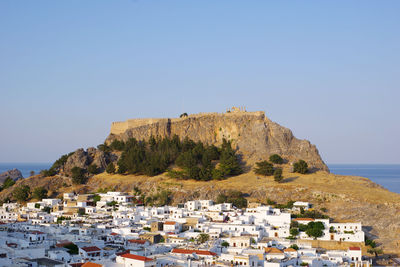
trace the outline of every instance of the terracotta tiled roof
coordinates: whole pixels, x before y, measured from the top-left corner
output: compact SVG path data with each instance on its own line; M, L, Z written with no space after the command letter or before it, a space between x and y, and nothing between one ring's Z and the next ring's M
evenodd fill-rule
M85 263L80 267L102 267L103 265L91 262L87 262Z
M119 234L112 232L110 235L114 236L119 235Z
M56 245L56 247L63 247L70 244L73 244L73 242L66 240L63 240L59 241Z
M349 250L354 250L354 251L358 250L358 251L362 249L359 247L349 247Z
M208 251L197 250L183 249L173 249L171 253L186 254L192 254L194 253L198 255L201 255L214 256L218 254Z
M80 267L102 267L103 265L91 262L87 262L85 263Z
M274 247L267 247L266 249L265 247L265 252L268 254L281 254L284 252Z
M121 257L137 260L141 261L145 261L145 262L149 261L153 261L153 259L146 257L133 254L130 254L129 253L121 255Z
M284 252L298 252L296 250L290 247L286 249L285 248Z
M124 254L129 254L130 252L130 250L125 250L125 251L117 253L115 254L118 256L122 256Z
M101 249L95 246L92 246L88 247L82 247L81 249L85 251L86 252L100 251Z
M174 225L177 223L173 221L167 221L163 224L168 225Z

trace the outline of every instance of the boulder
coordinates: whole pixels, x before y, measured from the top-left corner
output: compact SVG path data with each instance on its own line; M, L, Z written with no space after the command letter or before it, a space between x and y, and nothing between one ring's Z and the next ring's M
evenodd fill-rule
M98 168L102 171L104 171L108 164L112 161L116 161L116 156L111 153L107 153L93 147L89 147L86 151L81 148L77 150L69 157L64 165L63 169L66 174L71 174L72 168L77 167L87 169L90 164L96 164Z

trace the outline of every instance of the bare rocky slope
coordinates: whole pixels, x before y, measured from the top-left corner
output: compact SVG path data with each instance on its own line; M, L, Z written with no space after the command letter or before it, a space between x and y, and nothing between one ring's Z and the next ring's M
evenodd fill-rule
M111 128L111 132L106 141L108 144L116 139L125 141L130 138L135 138L139 140L147 139L151 136L171 137L176 134L181 138L187 137L195 141L201 141L208 144L220 144L224 138L232 141L244 163L251 165L258 161L265 160L272 154L279 154L290 163L301 159L305 160L313 170L320 170L329 171L327 165L323 162L315 145L312 145L309 141L296 139L290 130L272 121L266 117L264 112L252 112L240 111L235 108L232 112L222 113L206 113L196 114L174 119L134 119L123 122L114 122Z

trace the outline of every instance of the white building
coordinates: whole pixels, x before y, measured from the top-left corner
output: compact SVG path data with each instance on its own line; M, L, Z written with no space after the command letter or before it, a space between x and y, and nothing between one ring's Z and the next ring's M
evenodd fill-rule
M116 262L123 265L125 267L156 267L157 263L154 259L143 256L136 255L134 254L127 253L116 257Z

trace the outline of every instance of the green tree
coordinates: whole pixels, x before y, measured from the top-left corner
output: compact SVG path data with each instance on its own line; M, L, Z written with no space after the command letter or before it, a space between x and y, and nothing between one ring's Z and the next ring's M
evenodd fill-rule
M323 235L323 231L321 229L315 228L310 228L306 230L306 234L311 237L317 238L322 236Z
M106 172L110 174L114 174L116 169L115 168L114 164L111 162L107 165L106 170Z
M30 195L30 187L26 185L21 185L14 189L13 194L14 198L18 201L20 202L24 202L28 200Z
M204 243L209 240L209 235L204 233L201 233L198 237L197 239L199 243Z
M56 175L65 164L70 156L74 154L74 152L71 152L71 153L63 155L58 159L54 162L50 169L41 171L41 174L45 176L52 176Z
M239 160L234 149L233 149L231 145L231 141L227 141L226 139L223 139L223 144L222 142L221 148L220 161L219 170L221 170L224 176L228 176L237 175L241 173L242 173L242 169L241 169Z
M298 221L292 220L290 224L290 228L298 228L299 224Z
M299 224L298 227L300 232L304 232L308 229L307 225L303 224Z
M9 177L7 177L4 182L2 186L2 189L5 189L10 187L14 185L15 183L15 181Z
M299 160L298 162L294 163L293 167L293 171L299 173L304 174L308 172L308 164L303 160Z
M99 169L97 165L96 164L92 164L88 166L88 172L91 174L95 174L99 173Z
M55 170L51 168L47 170L45 169L46 170L41 170L40 174L44 176L45 177L53 176L57 174L56 170Z
M299 248L297 244L294 244L289 247L292 248L296 250L299 250Z
M87 181L87 179L85 175L85 170L82 168L76 166L71 169L72 177L72 182L75 184L85 184Z
M226 247L224 248L229 247L229 243L227 241L223 241L221 244L221 246Z
M63 247L67 249L68 249L68 253L72 255L77 255L79 253L79 249L77 245L73 244L68 244Z
M125 143L122 141L118 140L114 140L110 145L110 147L112 150L119 151L123 151L125 147Z
M272 164L267 161L263 160L265 161L257 162L256 165L255 170L254 170L256 174L267 176L269 176L273 175L274 171L274 168Z
M30 171L30 176L34 176L35 175L35 171L31 170L33 171Z
M223 172L221 170L217 169L213 169L212 172L212 179L217 180L223 180L225 178Z
M190 150L180 154L177 158L175 162L179 167L184 168L191 168L197 165L197 161L194 154L194 153Z
M294 237L295 237L299 234L299 230L296 228L291 228L290 231L290 235Z
M376 246L376 242L372 240L368 239L365 240L365 245L368 246L372 247L370 248L375 248Z
M374 247L376 248L369 248L367 251L368 253L376 255L375 256L376 259L378 257L378 255L383 254L383 250L379 248L378 248Z
M33 197L34 198L38 200L43 200L41 199L47 198L48 190L47 190L43 187L36 187L33 191L32 195Z
M108 153L106 152L111 152L111 148L105 143L103 144L101 144L96 147L101 151L104 152Z
M233 205L234 206L238 208L243 208L247 207L247 199L244 197L242 192L238 191L230 191L227 193L218 195L216 202L219 204L220 203L232 203Z
M82 216L86 215L85 210L83 209L79 209L78 211L78 215Z
M283 161L282 157L277 154L274 154L270 156L269 159L272 163L278 164L282 164L283 162Z
M274 180L277 182L281 182L283 179L282 172L282 168L278 168L274 170Z
M101 199L100 195L96 194L92 197L94 198L92 199L95 204L99 201L101 200Z
M46 206L41 210L47 213L50 213L51 212L51 208L47 206Z
M307 224L306 231L305 231L308 236L316 238L320 237L323 235L323 231L325 228L322 222L311 222Z
M211 160L218 160L220 156L220 153L217 147L213 145L209 145L211 146L207 146L204 153L205 153L206 156Z
M110 201L112 202L107 202L107 206L110 206L114 207L119 203L115 201Z
M181 114L180 117L180 118L187 117L188 117L188 114L185 112Z

